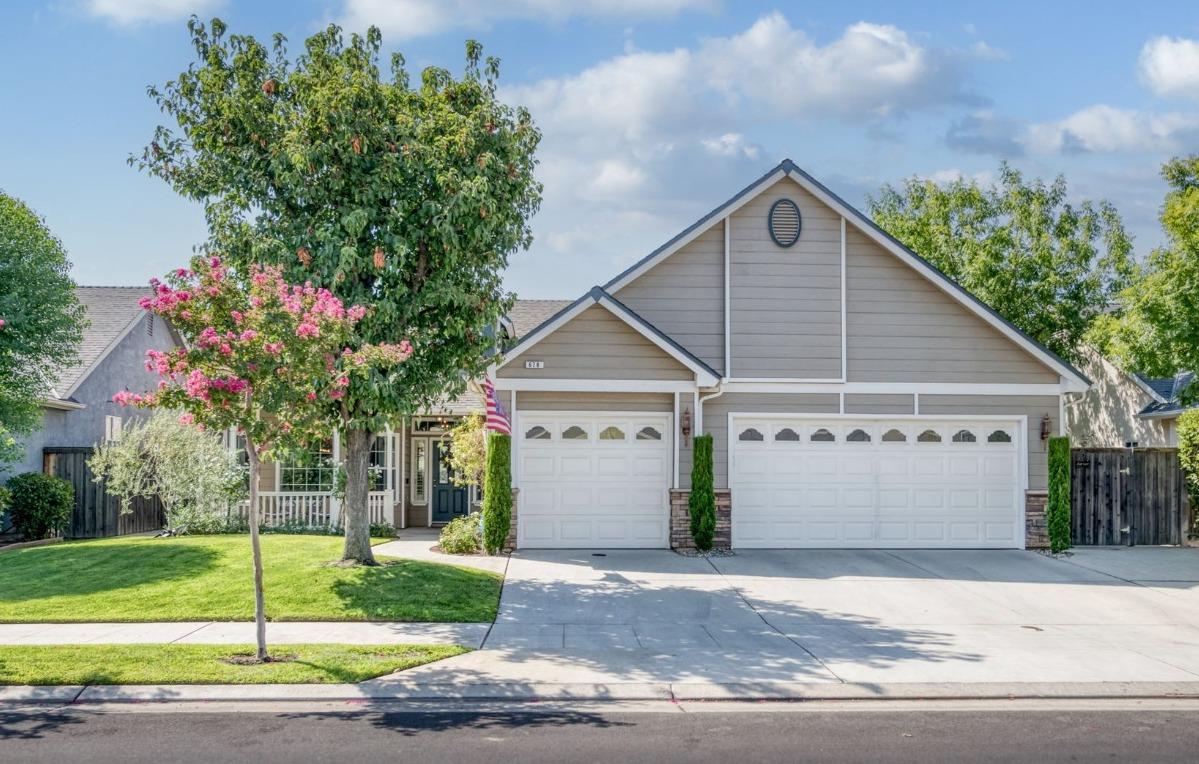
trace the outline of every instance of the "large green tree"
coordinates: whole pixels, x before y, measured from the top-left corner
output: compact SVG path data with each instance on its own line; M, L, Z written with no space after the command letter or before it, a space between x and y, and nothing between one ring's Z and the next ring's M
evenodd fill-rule
M411 82L400 54L393 54L387 76L379 68L381 36L376 28L346 41L334 25L311 37L293 61L280 34L269 48L250 36L229 35L219 19L206 26L193 18L189 25L197 60L176 79L148 92L177 126L159 127L150 146L132 161L167 181L178 193L205 203L211 236L207 248L229 258L282 264L290 279L327 287L345 302L369 309L350 340L351 347L408 339L415 350L409 362L356 379L329 413L343 433L346 476L344 558L372 564L367 507L368 463L373 433L445 395L455 395L486 368L490 331L511 303L501 280L510 255L531 243L529 219L539 205L541 188L533 176L539 134L525 109L515 109L497 100L498 61L483 58L479 44L467 42L465 69L460 79L441 68L425 68L417 82Z
M47 395L59 369L74 362L85 321L84 312L77 300L69 273L70 265L62 246L38 216L20 200L0 192L0 464L16 459L20 453L16 437L31 432L40 425L40 405Z
M1000 165L998 180L990 185L964 178L941 184L912 177L897 188L887 184L869 203L870 212L879 225L996 310L1001 316L1061 356L1073 359L1090 326L1132 277L1131 241L1116 210L1108 201L1069 203L1066 180L1060 176L1051 183L1027 179L1006 163Z
M1169 376L1184 370L1199 370L1199 154L1171 160L1163 166L1162 175L1169 187L1161 213L1161 222L1169 243L1152 251L1143 267L1144 274L1119 296L1120 314L1110 320L1100 338L1103 348L1121 367L1155 376ZM1184 393L1191 402L1199 398L1199 385L1192 385Z

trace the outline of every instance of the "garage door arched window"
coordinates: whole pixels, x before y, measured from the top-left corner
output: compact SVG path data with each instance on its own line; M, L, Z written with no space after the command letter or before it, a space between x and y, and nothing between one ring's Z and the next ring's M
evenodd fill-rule
M646 426L637 431L636 440L642 440L659 441L663 438L661 432L652 426Z
M790 442L797 442L801 439L799 435L793 428L786 427L777 431L774 437L775 441Z
M938 443L942 442L942 438L940 434L934 430L928 429L920 433L917 438L917 443Z
M626 439L624 431L615 426L607 426L599 433L599 439L605 441L622 441Z
M952 441L956 443L975 443L977 439L973 432L963 429L956 432L952 437Z
M907 438L904 432L896 428L893 428L886 431L881 437L881 441L885 443L902 443L907 441Z
M871 435L864 430L859 428L853 430L846 438L847 442L864 443L871 442Z
M576 425L572 425L563 430L561 437L562 440L579 441L584 441L588 440L588 434L586 430L581 427Z
M809 440L813 442L833 442L837 439L832 432L825 428L819 428L811 433Z
M552 438L551 433L545 427L539 426L535 426L526 431L525 435L525 439L530 440L548 440Z
M1012 443L1012 438L1010 434L1004 430L995 430L988 436L987 441L989 443Z
M749 442L761 442L765 440L763 434L758 430L752 427L743 430L738 437L738 441Z

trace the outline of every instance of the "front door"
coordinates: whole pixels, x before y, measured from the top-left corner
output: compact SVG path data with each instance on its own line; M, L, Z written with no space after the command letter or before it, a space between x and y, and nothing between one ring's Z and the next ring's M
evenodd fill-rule
M468 488L453 484L454 472L449 461L450 443L442 441L432 441L433 471L432 499L433 505L432 521L436 523L448 522L454 518L468 514Z

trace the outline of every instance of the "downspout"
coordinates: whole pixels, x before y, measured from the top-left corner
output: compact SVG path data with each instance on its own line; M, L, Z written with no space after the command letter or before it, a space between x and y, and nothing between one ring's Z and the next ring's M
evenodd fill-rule
M698 397L698 404L696 407L696 419L695 434L703 434L703 405L706 401L717 398L724 394L723 383L723 379L717 383L715 392L705 396Z

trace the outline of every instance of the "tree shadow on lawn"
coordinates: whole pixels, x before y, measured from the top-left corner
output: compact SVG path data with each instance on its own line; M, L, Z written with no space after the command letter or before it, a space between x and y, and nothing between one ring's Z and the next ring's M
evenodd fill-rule
M5 604L63 596L84 596L103 592L127 589L168 580L193 577L215 567L220 556L220 551L198 545L160 544L131 539L129 543L107 543L79 542L23 549L0 554L0 614Z
M333 592L343 602L346 609L369 620L414 622L488 622L494 620L498 605L502 579L498 574L444 564L405 559L380 558L378 567L353 568L360 573L349 580L339 580L333 584Z

